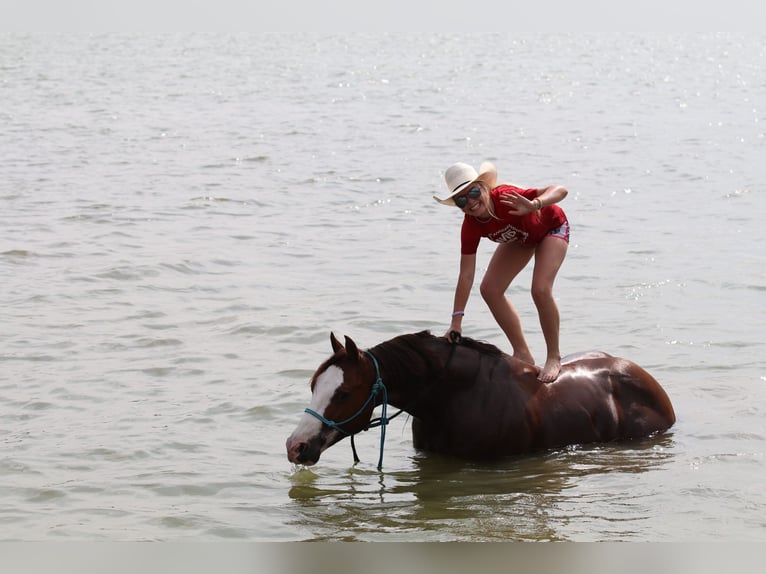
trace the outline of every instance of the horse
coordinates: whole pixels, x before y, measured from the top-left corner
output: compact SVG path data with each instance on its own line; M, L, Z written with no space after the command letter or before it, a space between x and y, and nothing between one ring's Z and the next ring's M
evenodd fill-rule
M457 342L423 331L396 337L363 351L346 335L344 345L330 332L333 355L320 365L310 380L311 400L297 426L286 442L288 461L305 466L316 464L324 451L341 440L354 435L376 425L371 419L374 408L382 404L380 457L378 468L382 466L387 404L411 414L413 445L417 451L445 455L471 461L486 461L575 445L637 439L666 431L676 422L674 409L664 389L646 370L628 360L597 351L566 356L559 375L553 382L543 383L537 379L539 368L508 355L489 343L462 336Z

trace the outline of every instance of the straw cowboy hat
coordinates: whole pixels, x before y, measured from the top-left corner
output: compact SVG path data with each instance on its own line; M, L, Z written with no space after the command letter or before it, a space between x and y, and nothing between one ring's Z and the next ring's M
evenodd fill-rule
M491 189L496 186L497 176L497 171L495 167L491 162L486 161L482 163L478 172L470 165L460 162L454 164L447 169L444 176L449 195L443 199L434 195L433 198L438 202L445 205L455 206L454 197L459 194L470 185L478 181L486 183Z

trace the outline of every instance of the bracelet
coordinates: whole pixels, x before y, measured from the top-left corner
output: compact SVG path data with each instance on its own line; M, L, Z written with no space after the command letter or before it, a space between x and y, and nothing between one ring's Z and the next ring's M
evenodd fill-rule
M535 202L537 203L537 210L541 210L543 208L543 204L541 200L539 198L535 198Z
M451 314L452 317L460 316L464 316L464 314L465 314L463 310L459 310L461 311L456 311Z

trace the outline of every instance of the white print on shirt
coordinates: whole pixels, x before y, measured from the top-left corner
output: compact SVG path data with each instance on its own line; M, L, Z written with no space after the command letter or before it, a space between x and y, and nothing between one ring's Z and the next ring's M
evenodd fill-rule
M528 233L509 224L505 227L497 232L489 233L488 237L491 241L499 243L509 243L517 241L521 243L527 242Z

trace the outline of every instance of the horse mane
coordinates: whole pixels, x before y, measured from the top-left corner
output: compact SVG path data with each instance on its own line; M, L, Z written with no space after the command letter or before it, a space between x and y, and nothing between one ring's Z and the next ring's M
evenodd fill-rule
M435 370L442 371L437 359L424 344L426 340L433 337L427 330L417 333L401 335L377 345L369 350L385 364L388 369L394 368L402 372L396 374L404 376L406 372L423 378Z
M432 350L432 346L428 344L438 339L443 339L445 344L449 344L444 338L435 336L428 330L415 333L400 335L388 341L381 343L369 350L373 354L386 364L386 368L401 371L397 376L413 375L419 378L433 377L437 373L443 375L445 365L442 357ZM505 355L499 348L492 344L463 336L457 345L473 349L484 355L496 358Z
M459 345L478 351L483 354L495 357L503 356L503 351L496 346L490 343L468 337L461 337ZM389 342L405 343L409 341L414 341L431 340L441 338L434 335L428 330L424 330L416 333L402 335L393 339Z
M464 346L477 351L483 354L494 357L500 357L504 355L504 352L496 346L487 342L478 340L468 337L461 337L459 345Z

